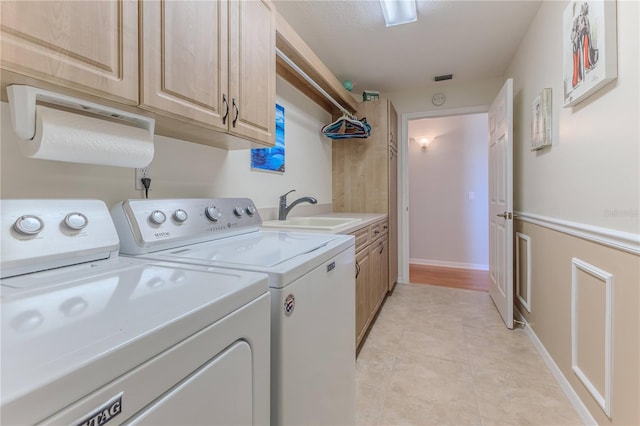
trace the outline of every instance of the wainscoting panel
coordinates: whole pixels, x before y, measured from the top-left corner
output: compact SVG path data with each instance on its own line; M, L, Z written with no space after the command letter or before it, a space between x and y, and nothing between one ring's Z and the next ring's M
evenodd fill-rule
M520 232L516 232L516 240L515 247L516 259L515 272L516 296L524 308L529 312L531 312L531 241L530 237Z
M572 369L608 417L611 418L612 359L613 314L613 288L614 276L610 273L574 257L572 263L571 316L571 332L572 340L571 361Z

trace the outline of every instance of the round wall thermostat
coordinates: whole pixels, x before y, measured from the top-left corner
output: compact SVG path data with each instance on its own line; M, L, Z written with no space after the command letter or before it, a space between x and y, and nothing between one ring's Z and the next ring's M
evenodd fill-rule
M444 104L446 100L446 98L444 94L442 93L437 93L432 96L432 101L433 105L438 106L440 106Z

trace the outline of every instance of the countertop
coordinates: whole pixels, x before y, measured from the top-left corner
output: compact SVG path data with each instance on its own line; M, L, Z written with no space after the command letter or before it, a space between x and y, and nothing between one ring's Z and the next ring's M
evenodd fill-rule
M349 234L357 230L370 225L376 222L387 218L387 214L379 213L375 213L335 212L334 212L308 216L305 217L318 217L341 218L349 218L360 219L358 222L350 223L329 230L325 229L314 229L299 227L269 227L269 223L279 222L277 221L267 221L263 223L264 228L271 230L282 230L304 232L332 233L337 234Z

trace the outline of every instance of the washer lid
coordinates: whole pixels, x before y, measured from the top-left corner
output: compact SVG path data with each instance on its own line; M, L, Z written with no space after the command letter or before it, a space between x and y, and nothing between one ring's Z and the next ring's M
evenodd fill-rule
M212 262L212 264L230 266L273 267L297 257L320 249L336 238L336 236L327 234L308 234L300 233L259 231L249 234L222 239L162 252L162 258L174 258L179 261Z
M103 261L80 267L69 267L0 280L2 344L1 349L2 372L2 406L35 390L44 388L56 393L69 393L70 402L127 371L268 292L266 275L254 273L131 259L118 258L111 261ZM56 389L55 381L73 373L82 373L82 378L73 389Z

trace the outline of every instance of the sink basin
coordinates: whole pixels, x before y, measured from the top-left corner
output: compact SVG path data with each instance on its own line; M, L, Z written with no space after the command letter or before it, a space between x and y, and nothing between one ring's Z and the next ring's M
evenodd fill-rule
M356 218L334 217L317 217L295 217L283 221L277 220L263 222L263 227L282 228L290 228L311 229L332 231L345 226L359 222L361 219Z

